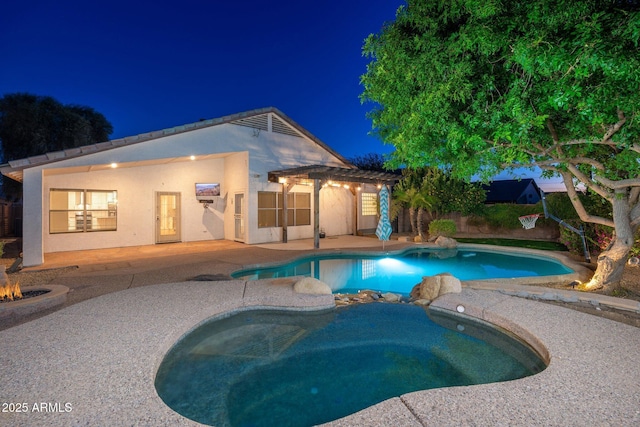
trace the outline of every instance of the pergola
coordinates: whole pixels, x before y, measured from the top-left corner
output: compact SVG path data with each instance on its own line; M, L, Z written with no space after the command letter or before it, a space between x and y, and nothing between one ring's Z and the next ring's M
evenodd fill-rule
M358 188L350 184L375 184L379 188L383 185L393 185L402 178L399 174L349 168L333 167L318 165L310 165L268 172L268 181L283 184L283 217L287 219L287 195L294 185L300 184L313 186L314 202L314 248L318 250L320 237L319 222L319 191L322 186L342 186L349 189L355 196ZM354 235L357 235L358 198L354 197ZM285 219L283 226L282 242L287 243L287 222Z

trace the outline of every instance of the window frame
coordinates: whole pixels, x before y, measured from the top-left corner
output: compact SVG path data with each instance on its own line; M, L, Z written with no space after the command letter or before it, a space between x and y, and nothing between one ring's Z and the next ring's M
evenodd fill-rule
M258 212L257 218L258 224L258 228L266 228L283 227L283 196L282 192L272 191L258 191L258 204L257 208ZM303 226L307 226L311 225L311 194L306 192L289 192L287 195L287 227ZM267 207L261 206L261 200L268 194L274 203Z
M117 231L118 206L117 199L117 190L82 189L62 188L50 188L49 193L49 234L60 234ZM76 208L70 206L71 196L75 192ZM99 207L92 206L90 202L99 199ZM106 194L106 197L96 197L97 194ZM56 197L57 193L62 197Z
M362 216L377 216L379 212L378 211L378 194L374 192L361 192L361 212Z

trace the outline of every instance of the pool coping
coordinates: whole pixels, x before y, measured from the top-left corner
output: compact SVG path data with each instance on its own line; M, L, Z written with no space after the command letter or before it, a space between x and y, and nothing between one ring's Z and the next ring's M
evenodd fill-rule
M210 318L254 307L308 310L325 310L334 306L333 295L303 295L294 293L291 279L277 279L265 281L185 282L140 287L112 293L79 303L36 320L0 332L0 345L4 366L0 373L0 402L26 403L29 410L23 413L0 413L0 424L16 426L97 425L165 425L190 426L198 424L179 415L166 406L158 396L153 385L157 369L164 355L179 338ZM433 302L434 309L453 310L460 304L465 305L465 313L536 338L547 350L551 361L548 368L539 374L518 380L491 384L420 391L393 398L345 418L326 424L331 426L514 425L639 425L640 419L637 398L640 393L640 376L635 357L640 344L640 329L594 316L493 291L464 288L461 294L447 294ZM46 411L34 412L33 407L45 402Z

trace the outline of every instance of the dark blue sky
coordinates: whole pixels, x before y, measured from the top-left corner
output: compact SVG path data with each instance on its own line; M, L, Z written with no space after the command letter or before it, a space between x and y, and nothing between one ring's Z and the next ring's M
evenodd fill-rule
M366 71L367 59L362 57L363 40L371 33L378 33L385 22L392 21L403 0L245 1L184 0L180 1L145 1L9 0L0 7L0 94L23 92L51 96L65 104L87 105L104 114L114 127L113 139L274 105L345 157L372 152L389 152L393 149L368 134L372 125L365 115L372 105L361 105L359 97L362 91L358 78Z

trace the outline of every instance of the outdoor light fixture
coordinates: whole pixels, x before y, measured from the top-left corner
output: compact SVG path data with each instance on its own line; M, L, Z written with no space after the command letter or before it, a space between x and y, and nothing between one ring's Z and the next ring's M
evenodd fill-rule
M110 167L115 169L118 166L117 163L113 162L114 163L111 163Z
M192 161L196 159L197 158L193 155L191 155L190 157L190 161L191 159Z
M465 311L465 307L462 305L458 305L456 308L457 312L462 313Z
M280 177L278 180L279 183L281 184L285 184L287 183L287 179L283 177Z

